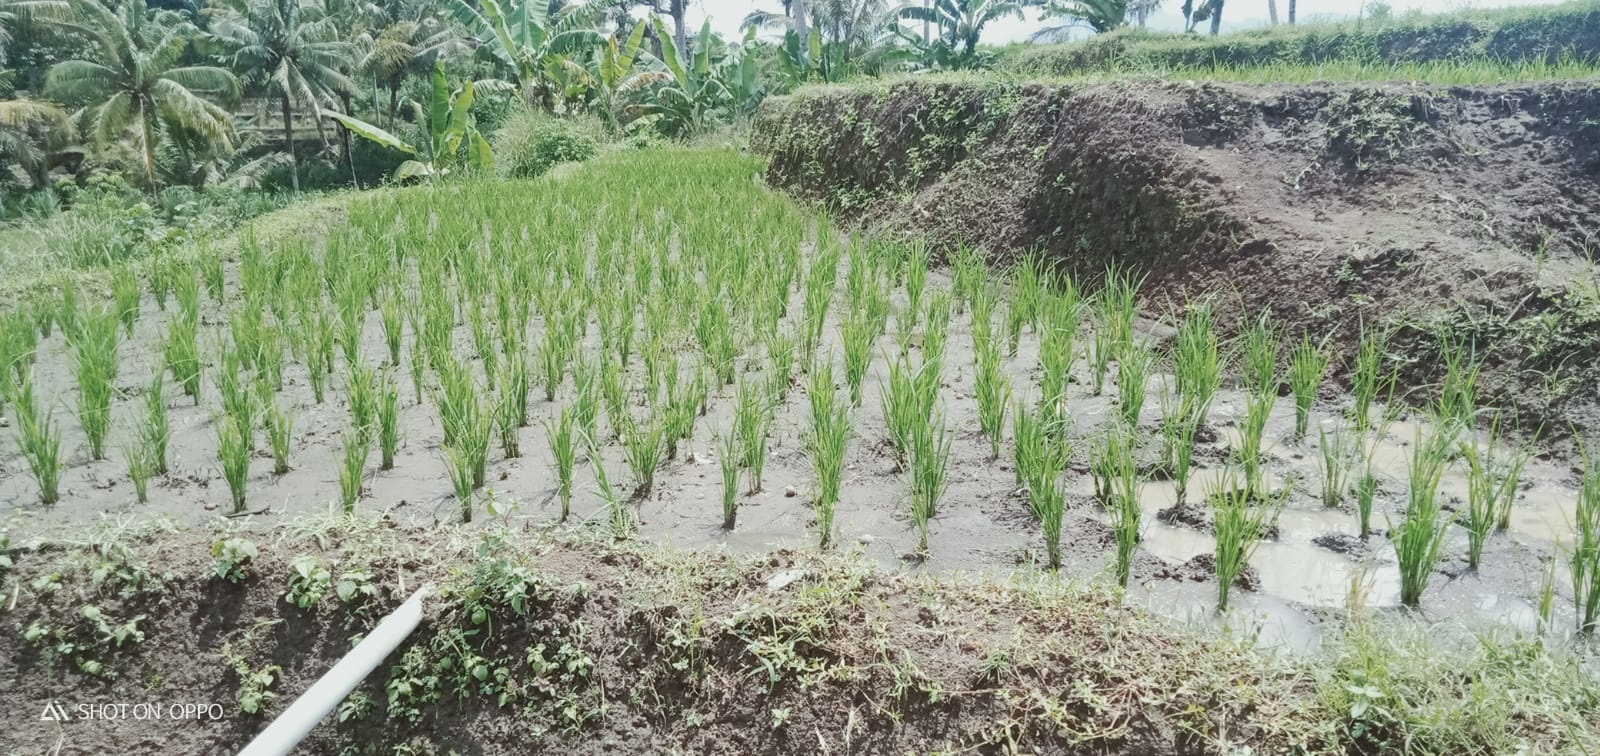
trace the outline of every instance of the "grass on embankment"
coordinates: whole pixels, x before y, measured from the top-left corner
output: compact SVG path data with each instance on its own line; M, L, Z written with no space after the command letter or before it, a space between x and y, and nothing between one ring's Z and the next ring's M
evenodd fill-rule
M56 549L8 550L0 585L16 606L0 613L0 668L21 697L88 689L145 700L197 694L225 704L232 727L188 730L186 746L235 747L282 709L341 653L419 584L436 584L423 625L316 735L316 748L470 743L490 751L516 744L555 748L615 738L702 750L724 748L846 751L866 738L896 752L1004 747L1041 753L1091 750L1308 752L1500 753L1595 748L1598 684L1571 655L1524 636L1454 642L1403 617L1368 619L1332 635L1319 654L1292 659L1150 617L1125 605L1112 587L1029 572L998 581L959 581L876 570L858 555L781 552L757 558L668 550L584 534L543 535L503 528L418 527L379 519L323 517L299 521L270 532L144 532L104 529ZM162 723L117 722L98 731L107 750L131 743ZM55 732L16 721L6 731L55 740ZM196 633L192 618L208 616L208 633Z

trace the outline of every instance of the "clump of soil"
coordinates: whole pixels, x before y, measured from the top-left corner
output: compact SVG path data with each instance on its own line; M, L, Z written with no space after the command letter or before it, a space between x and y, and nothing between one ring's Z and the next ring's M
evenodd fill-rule
M1154 576L1159 579L1195 582L1203 582L1213 580L1216 575L1216 563L1214 554L1203 553L1195 556L1180 565L1166 566L1157 571ZM1247 565L1236 579L1234 585L1245 590L1256 591L1261 585L1259 573L1251 566Z
M1363 556L1369 552L1372 538L1380 538L1382 534L1374 533L1366 539L1343 533L1330 533L1313 538L1312 543L1317 546L1338 553L1358 557Z
M912 80L885 87L831 88L768 101L753 128L752 147L770 157L767 180L786 191L827 203L840 216L892 234L921 236L944 248L979 247L999 262L1037 250L1083 280L1094 281L1110 263L1146 274L1141 302L1148 312L1178 312L1195 297L1215 296L1225 328L1235 329L1262 311L1315 339L1331 333L1333 348L1348 358L1363 324L1395 327L1390 353L1403 355L1401 388L1436 386L1444 343L1469 344L1482 364L1478 385L1485 402L1515 410L1516 421L1549 437L1600 431L1600 291L1595 283L1600 209L1600 91L1585 83L1559 82L1474 88L1406 85L1240 85L1114 81L1090 86Z

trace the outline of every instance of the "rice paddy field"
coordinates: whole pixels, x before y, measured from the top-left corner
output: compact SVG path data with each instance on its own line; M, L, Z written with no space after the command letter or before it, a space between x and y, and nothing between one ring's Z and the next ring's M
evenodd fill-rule
M1465 342L1449 353L1428 407L1395 402L1398 359L1380 328L1364 330L1354 364L1333 366L1326 334L1295 332L1265 316L1237 338L1222 338L1205 299L1174 312L1140 312L1138 274L1118 269L1077 281L1036 260L993 269L977 253L938 254L917 242L846 232L760 183L761 160L729 149L628 151L536 182L472 180L350 198L347 222L260 236L246 228L228 253L164 259L36 289L0 315L4 429L0 431L0 519L8 545L5 569L83 546L82 531L200 533L201 565L232 586L252 562L289 561L307 529L400 528L418 545L519 534L565 544L519 564L547 570L587 548L611 561L635 544L713 563L732 558L772 567L770 590L835 569L809 559L845 559L890 581L933 579L999 587L1020 579L1088 590L1114 614L1129 606L1264 659L1348 653L1352 625L1394 622L1358 659L1403 653L1400 637L1507 637L1506 654L1536 638L1567 655L1600 620L1600 459L1550 454L1505 414L1478 401L1476 355ZM1326 721L1300 744L1280 732L1198 727L1200 751L1255 737L1284 750L1339 750L1340 743L1392 744L1409 709L1382 709L1393 680L1292 674L1277 681ZM1435 752L1489 752L1511 743L1558 749L1592 741L1593 704L1543 692L1437 730L1468 734ZM70 628L20 620L61 597L35 578L12 580L8 608L32 653L70 658L91 687L124 642L83 643ZM293 698L263 661L249 659L219 683L251 714ZM923 741L921 746L1055 743L1032 704L1010 708L1019 730ZM331 561L295 561L286 601L305 599L305 581L334 582ZM392 670L367 703L391 718L407 704ZM1384 735L1350 735L1371 705L1385 711ZM441 697L493 709L494 685ZM448 571L457 578L490 561L481 548ZM492 661L492 631L458 640ZM228 742L255 727L245 719L207 742ZM1173 742L1120 731L1106 743ZM756 729L786 726L775 705ZM103 579L77 593L105 603ZM1189 705L1180 691L1153 708ZM366 584L339 577L339 596ZM159 570L159 551L137 562Z

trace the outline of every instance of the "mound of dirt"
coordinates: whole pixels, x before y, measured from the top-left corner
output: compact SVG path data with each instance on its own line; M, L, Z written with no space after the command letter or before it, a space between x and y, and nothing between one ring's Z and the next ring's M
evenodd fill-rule
M1215 296L1226 324L1266 310L1294 331L1330 337L1342 357L1350 355L1362 323L1394 326L1391 350L1408 386L1434 385L1444 344L1467 345L1483 363L1478 385L1486 401L1516 410L1519 422L1554 435L1600 428L1600 89L1576 83L1467 88L1401 85L1256 86L1125 81L1078 86L933 79L848 87L814 88L766 104L753 127L752 148L769 156L768 182L873 229L928 238L943 250L978 246L1000 263L1036 250L1089 283L1111 263L1146 274L1142 298L1147 311L1174 311L1194 296Z
M753 560L715 552L659 552L643 546L493 528L475 531L403 526L381 521L218 537L199 533L98 536L80 544L4 552L15 566L0 566L0 679L7 693L0 710L3 746L18 753L234 753L420 584L434 583L422 624L306 742L304 753L901 753L905 752L1196 753L1216 734L1267 752L1318 741L1312 750L1338 749L1301 674L1268 664L1234 645L1217 646L1126 607L1112 590L1051 581L1012 585L877 572L864 558L779 552ZM40 712L57 705L65 716L42 720ZM245 548L240 539L266 537L260 549Z

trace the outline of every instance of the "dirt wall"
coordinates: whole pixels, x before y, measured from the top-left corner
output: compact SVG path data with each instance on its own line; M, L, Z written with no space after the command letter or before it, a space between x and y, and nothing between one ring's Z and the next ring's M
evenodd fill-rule
M1394 361L1423 400L1443 343L1467 344L1484 364L1480 385L1487 400L1516 409L1521 423L1553 437L1600 428L1600 273L1600 93L1577 82L1473 89L1402 85L1246 86L1182 83L1108 83L1080 86L927 79L849 87L816 88L768 102L754 124L751 148L770 157L766 178L775 187L826 205L843 218L883 232L925 236L943 249L978 246L999 263L1036 251L1088 281L1114 263L1147 274L1144 303L1155 314L1198 296L1212 295L1234 320L1266 309L1297 334L1328 335L1346 353L1365 322L1395 327Z

